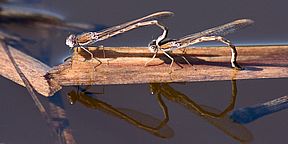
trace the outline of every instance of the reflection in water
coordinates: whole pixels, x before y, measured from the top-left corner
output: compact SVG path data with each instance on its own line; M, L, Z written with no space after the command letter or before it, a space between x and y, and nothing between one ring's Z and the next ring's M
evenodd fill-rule
M237 93L236 80L232 80L232 99L230 103L225 109L225 110L220 113L216 113L209 111L204 108L203 108L195 102L190 99L189 97L182 93L174 89L166 83L164 83L158 84L160 83L154 84L150 84L150 87L152 94L162 95L169 100L179 103L189 109L193 109L201 115L210 117L215 118L223 117L224 116L229 112L233 110L235 104Z
M48 100L49 100L48 103L49 104L47 110L49 115L51 119L49 126L55 130L57 135L56 134L57 138L55 142L56 143L71 144L75 144L77 143L75 139L74 138L72 131L70 127L69 119L67 117L63 102L62 98L58 93L52 97L49 97Z
M123 119L128 122L157 136L164 138L173 137L173 130L166 125L169 119L169 115L167 107L162 99L162 96L171 101L178 103L197 115L206 120L211 124L215 126L224 132L224 133L238 141L243 142L250 142L253 138L252 134L243 126L240 124L233 122L227 114L232 111L236 101L237 91L236 80L232 80L232 100L225 109L226 110L220 111L211 107L198 104L192 100L184 94L172 88L169 84L165 83L149 84L151 92L157 96L157 100L163 111L165 118L161 121L154 118L153 117L130 109L116 108L104 102L87 95L91 94L86 89L82 89L78 92L72 91L68 93L69 98L72 105L77 101L86 106L93 109L98 109L119 118ZM148 124L148 120L150 123Z
M70 101L71 104L73 104L77 101L89 108L101 110L102 111L124 120L131 124L151 133L156 136L163 138L169 138L173 136L173 131L170 127L166 125L167 120L163 120L163 121L157 119L149 115L133 110L125 108L116 108L104 102L89 96L88 97L89 91L88 93L85 89L80 91L76 92L73 90L70 92L68 94Z
M215 126L221 130L226 134L231 137L241 142L247 142L252 141L253 137L251 133L243 126L232 121L227 114L228 112L232 111L235 104L237 93L237 89L236 80L232 80L232 99L228 106L222 112L214 108L208 106L200 105L195 102L189 98L189 97L182 93L174 89L166 83L158 84L150 84L151 92L155 94L164 96L166 99L184 106L186 108L197 115L206 120L211 124Z

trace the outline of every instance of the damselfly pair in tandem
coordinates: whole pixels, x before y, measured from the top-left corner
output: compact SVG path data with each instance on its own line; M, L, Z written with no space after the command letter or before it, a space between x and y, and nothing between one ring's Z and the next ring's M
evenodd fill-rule
M234 45L228 40L222 37L237 30L243 28L252 24L253 20L248 19L244 19L236 20L232 22L216 27L209 29L177 39L166 39L168 32L168 28L158 21L159 18L168 17L173 15L173 13L168 11L162 12L157 12L149 15L120 25L105 29L101 31L97 32L90 32L84 33L77 35L71 34L66 40L66 44L71 48L76 47L80 47L91 55L91 58L95 58L95 59L102 63L101 61L93 56L93 55L86 47L95 43L109 38L114 36L134 29L146 26L150 26L155 25L161 28L163 31L161 35L158 38L151 41L148 46L149 50L154 53L153 57L145 63L145 66L154 59L159 51L161 51L171 60L170 69L174 62L174 58L167 53L176 49L185 48L191 45L202 42L213 41L218 41L228 45L231 49L232 56L231 57L231 66L236 69L242 69L237 62L237 51Z

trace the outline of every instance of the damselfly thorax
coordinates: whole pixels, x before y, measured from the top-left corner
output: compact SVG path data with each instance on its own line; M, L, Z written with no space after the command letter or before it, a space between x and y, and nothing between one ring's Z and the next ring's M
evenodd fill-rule
M176 49L185 48L191 45L202 42L213 41L217 41L225 44L229 46L231 50L232 55L231 58L231 66L234 68L238 69L242 69L238 63L237 62L237 51L234 45L228 40L221 36L224 36L237 30L238 29L243 28L252 24L253 22L252 20L248 19L241 19L229 23L197 33L193 34L177 39L170 40L166 40L166 41L162 39L158 44L156 43L157 39L149 43L149 50L154 53L153 57L148 61L145 64L145 66L155 58L158 52L158 51L162 51L167 57L171 59L170 69L174 63L174 59L166 52L171 51L172 51Z

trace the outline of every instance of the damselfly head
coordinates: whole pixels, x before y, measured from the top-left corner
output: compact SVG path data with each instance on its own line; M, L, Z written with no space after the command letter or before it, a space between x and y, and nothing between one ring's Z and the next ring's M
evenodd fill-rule
M149 50L152 52L156 52L158 48L158 46L156 44L156 40L152 40L148 45Z
M66 39L66 45L67 45L71 48L75 47L77 44L76 35L73 34L69 35Z

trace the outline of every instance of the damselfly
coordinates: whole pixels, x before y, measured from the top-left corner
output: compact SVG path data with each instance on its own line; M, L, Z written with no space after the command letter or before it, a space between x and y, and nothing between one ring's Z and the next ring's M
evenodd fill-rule
M145 66L154 59L158 52L158 51L162 51L172 62L171 61L170 68L171 68L174 62L174 59L166 52L181 48L185 48L191 45L202 42L213 41L218 41L223 43L229 46L231 49L232 54L231 59L231 63L232 67L237 69L241 69L240 65L236 62L237 56L237 51L234 45L228 40L221 36L224 36L237 30L238 29L243 28L252 24L255 21L248 19L241 19L216 27L200 32L193 34L180 38L181 39L165 40L161 39L160 41L156 39L157 40L152 40L149 44L149 50L154 53L153 57L148 61L146 62Z
M159 22L158 23L157 19L163 17L168 17L173 15L173 13L168 11L164 11L162 12L157 12L141 18L116 26L109 28L103 30L98 32L88 32L77 35L71 34L73 35L68 36L66 40L66 46L67 44L70 48L79 47L81 48L91 55L91 58L94 58L93 54L87 49L85 47L93 44L99 41L101 41L109 38L116 35L132 30L137 28L146 26L155 25L161 28L163 31L162 35L159 36L155 42L156 46L161 41L166 38L167 32L167 28ZM100 59L95 59L97 60L101 63Z

